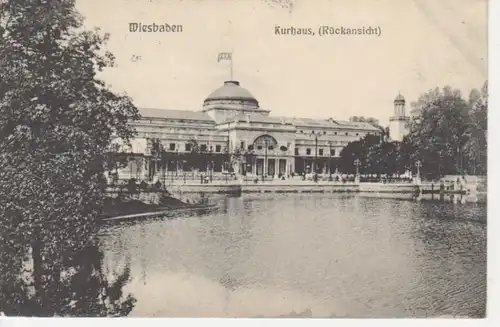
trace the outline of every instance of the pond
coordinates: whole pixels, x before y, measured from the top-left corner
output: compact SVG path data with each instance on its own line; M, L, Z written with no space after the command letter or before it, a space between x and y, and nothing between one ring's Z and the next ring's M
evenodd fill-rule
M486 298L486 206L477 204L458 204L434 202L418 202L368 198L357 195L296 194L262 195L212 199L218 203L218 209L209 213L185 213L159 219L108 226L103 232L102 241L106 267L110 270L118 269L127 263L131 265L132 279L125 289L138 299L131 316L184 317L274 317L301 314L314 317L382 318L401 317L433 317L445 315L480 317L485 316Z

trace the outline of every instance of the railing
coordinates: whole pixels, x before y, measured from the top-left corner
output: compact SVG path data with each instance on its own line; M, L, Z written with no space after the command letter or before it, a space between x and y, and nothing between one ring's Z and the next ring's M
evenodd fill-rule
M163 188L163 185L169 185L183 183L195 184L224 183L233 183L237 181L250 182L284 182L289 181L295 183L300 183L301 181L314 182L349 183L357 182L366 183L401 184L410 184L415 182L412 178L376 177L364 176L360 176L358 180L355 175L316 174L308 174L304 175L292 174L282 174L265 176L249 173L245 175L239 175L234 173L208 172L193 171L187 172L180 172L173 172L164 175L161 173L155 175L152 181L136 179L138 186L142 181L147 186L142 187L149 190L153 188L155 183L158 183L156 188ZM127 184L133 176L127 176L117 181L112 182L111 179L107 182L110 187L121 188L127 188ZM141 187L137 186L138 190Z
M413 183L413 179L411 178L393 178L377 177L379 178L373 177L360 177L360 182L378 183L389 184L396 184Z

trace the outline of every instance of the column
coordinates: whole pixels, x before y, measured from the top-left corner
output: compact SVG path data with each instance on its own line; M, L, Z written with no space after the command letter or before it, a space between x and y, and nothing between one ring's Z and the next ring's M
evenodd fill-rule
M141 168L140 169L140 180L142 180L146 179L147 175L147 166L146 168L147 163L145 158L143 156L140 161Z
M274 173L275 171L275 176L278 176L279 172L279 165L280 159L278 158L276 159L275 160L275 168Z

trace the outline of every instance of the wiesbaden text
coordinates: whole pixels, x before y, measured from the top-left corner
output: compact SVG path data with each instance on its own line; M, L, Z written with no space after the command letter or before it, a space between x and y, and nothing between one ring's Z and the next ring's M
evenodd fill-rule
M176 25L164 23L165 24L159 24L153 23L149 24L139 23L129 23L129 31L132 32L144 32L146 33L151 32L155 33L156 32L162 33L177 32L182 32L183 30L183 26L181 25Z

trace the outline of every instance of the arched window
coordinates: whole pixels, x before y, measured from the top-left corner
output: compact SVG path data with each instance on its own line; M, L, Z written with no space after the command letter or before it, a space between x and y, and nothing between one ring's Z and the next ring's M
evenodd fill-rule
M275 148L277 145L277 141L272 136L265 134L267 135L262 135L256 138L253 143L257 148L258 149L266 148Z

